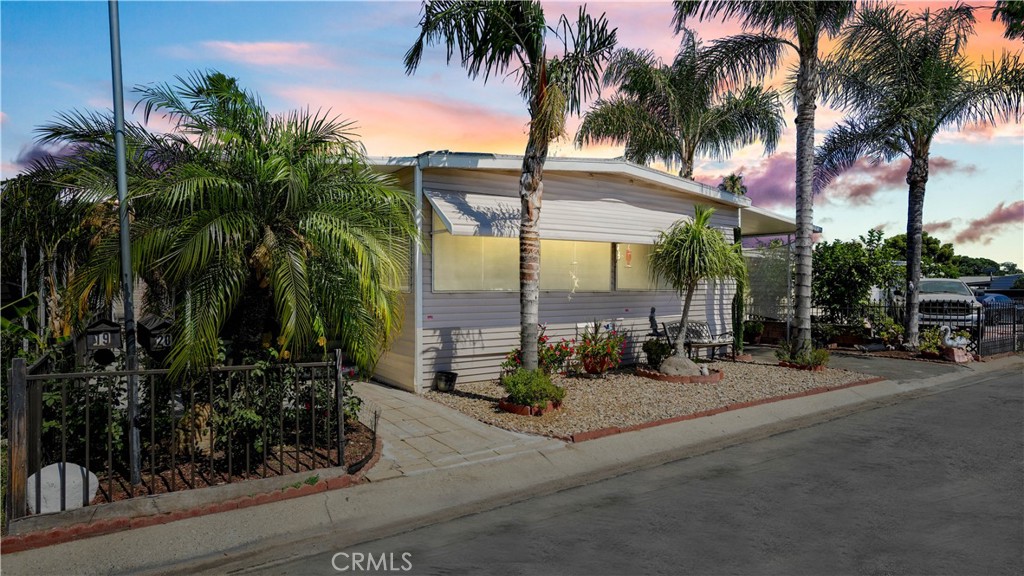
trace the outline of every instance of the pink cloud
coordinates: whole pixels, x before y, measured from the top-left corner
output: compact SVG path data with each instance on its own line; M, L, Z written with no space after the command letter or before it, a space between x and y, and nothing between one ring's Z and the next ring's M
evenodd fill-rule
M898 189L904 191L907 187L906 176L909 166L909 160L903 159L894 162L875 165L865 159L861 159L853 167L837 178L826 188L821 193L831 199L844 200L857 207L870 204L876 195L885 190ZM950 172L957 172L965 174L974 174L978 168L971 164L962 164L957 161L939 156L932 156L929 162L929 177Z
M335 68L335 64L321 53L323 49L312 44L301 42L246 42L208 41L202 43L203 47L212 52L214 56L227 60L255 66L278 67Z
M1001 201L989 214L980 218L970 221L967 228L955 236L955 242L980 242L987 245L992 242L992 236L997 235L1004 227L1015 227L1020 228L1024 218L1024 201L1016 201L1008 205Z
M954 220L947 220L943 221L939 221L927 223L923 225L923 230L928 233L933 235L937 232L946 231L951 230L954 224Z
M7 119L7 115L5 113L1 112L0 113L0 124L1 124L5 123Z
M0 179L5 179L14 177L23 171L24 167L16 163L0 162Z
M335 90L310 87L279 88L276 93L296 106L319 108L355 122L355 130L370 155L390 155L415 154L426 150L483 151L498 153L522 154L526 141L527 114L525 109L521 115L501 112L474 103L382 92L351 90Z
M738 171L743 174L744 183L748 189L748 195L756 206L769 209L782 208L792 208L795 204L795 155L787 152L780 152L770 157L752 168L742 168ZM714 181L711 185L717 185L719 181Z

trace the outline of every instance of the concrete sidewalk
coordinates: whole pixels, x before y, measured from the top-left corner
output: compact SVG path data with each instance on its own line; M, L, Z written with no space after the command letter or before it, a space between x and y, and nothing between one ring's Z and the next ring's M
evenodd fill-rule
M371 483L295 499L70 542L3 556L4 573L19 574L156 572L161 573L223 573L267 566L295 557L341 549L367 541L511 503L811 425L869 409L984 381L996 372L1021 374L1024 362L1019 356L963 367L942 366L941 374L918 380L892 380L733 411L575 444L497 430L420 397L372 385L359 385L358 394L382 409L381 434L387 447ZM893 361L894 377L908 374L910 362ZM454 439L464 433L469 440Z
M375 482L399 476L416 474L453 467L504 459L523 452L549 449L561 446L561 441L543 437L511 432L485 424L466 415L416 395L373 383L356 383L353 390L365 401L364 417L375 408L379 408L381 413L378 431L384 446L382 458L366 475L368 480Z

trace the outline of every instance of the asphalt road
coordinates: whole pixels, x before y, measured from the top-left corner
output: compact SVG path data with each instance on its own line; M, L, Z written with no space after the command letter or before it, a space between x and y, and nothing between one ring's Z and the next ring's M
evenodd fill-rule
M419 574L1023 574L1024 568L1024 379L1019 371L990 374L981 383L857 414L842 419L502 508L358 546L262 569L265 574L401 573Z

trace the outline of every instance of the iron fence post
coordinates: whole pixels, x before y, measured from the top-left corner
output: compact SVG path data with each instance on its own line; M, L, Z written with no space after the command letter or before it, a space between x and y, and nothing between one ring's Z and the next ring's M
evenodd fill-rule
M344 454L345 415L343 408L344 385L343 376L343 359L341 350L336 349L334 352L335 362L335 395L337 419L337 442L338 464L343 470L343 472L348 472L345 465Z
M9 463L8 468L8 490L10 506L8 520L24 517L27 511L28 441L27 376L25 360L21 358L14 358L9 372L10 378L8 448Z

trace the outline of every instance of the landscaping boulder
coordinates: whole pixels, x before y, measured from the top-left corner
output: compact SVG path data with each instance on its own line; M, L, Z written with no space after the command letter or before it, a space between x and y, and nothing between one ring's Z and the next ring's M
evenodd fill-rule
M85 468L73 463L55 463L42 468L39 472L28 477L27 494L28 505L30 513L40 513L44 514L61 511L61 483L66 481L64 509L69 510L83 507L83 485L87 487L87 500L91 501L94 497L99 485L96 475ZM36 504L36 498L37 474L39 478L41 499L39 511L35 510Z
M659 371L665 374L675 376L698 376L702 374L699 366L687 358L682 354L677 353L665 359L659 367Z

